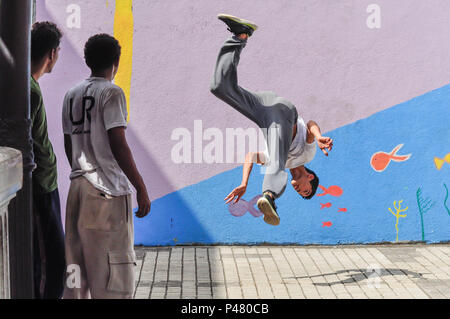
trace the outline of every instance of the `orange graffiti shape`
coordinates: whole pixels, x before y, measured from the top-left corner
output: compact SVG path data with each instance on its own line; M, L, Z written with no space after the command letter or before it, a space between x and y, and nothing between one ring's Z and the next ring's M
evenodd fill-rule
M397 152L402 148L404 144L399 144L389 153L388 153L381 151L377 152L372 155L370 163L373 169L378 172L381 172L385 170L391 161L402 162L407 160L410 158L411 154L405 155L397 155Z
M316 195L317 196L331 195L332 196L341 196L343 193L343 189L336 185L333 185L327 188L321 185L318 186L324 191L324 192L320 194Z
M320 203L321 207L320 209L327 208L331 207L332 205L333 204L329 202L324 204L322 203Z

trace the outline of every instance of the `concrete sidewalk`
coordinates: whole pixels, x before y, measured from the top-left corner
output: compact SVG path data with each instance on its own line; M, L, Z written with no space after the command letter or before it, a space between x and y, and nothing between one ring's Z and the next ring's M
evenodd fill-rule
M161 247L136 247L136 253L138 258L137 275L138 280L135 298L167 299L174 298L202 299L249 298L396 298L450 298L450 244L432 245L411 245L320 246L195 246Z

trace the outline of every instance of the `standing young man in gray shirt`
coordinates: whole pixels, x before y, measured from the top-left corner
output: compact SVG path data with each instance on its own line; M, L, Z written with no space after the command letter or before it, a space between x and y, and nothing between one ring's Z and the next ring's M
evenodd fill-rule
M238 85L237 68L239 62L241 50L245 47L247 40L257 28L255 24L249 21L221 13L218 18L227 24L229 31L235 35L225 42L219 53L211 86L212 93L254 122L263 130L267 145L268 153L257 152L247 154L243 169L243 176L241 185L235 188L225 199L228 203L232 201L236 202L244 195L254 161L267 166L262 189L264 195L257 201L257 206L264 215L264 221L269 224L277 225L281 222L276 209L275 200L283 194L287 181L286 168L290 169L292 177L291 184L298 194L307 200L313 197L317 189L319 181L315 173L304 166L314 158L316 150L315 141L326 156L332 147L332 139L321 135L320 129L316 122L310 121L305 125L303 119L298 116L296 108L292 103L270 91L264 91L252 92L243 88Z
M119 67L120 45L116 39L106 34L98 34L93 36L86 42L84 50L86 63L91 70L91 76L67 92L64 99L62 119L66 154L71 165L72 170L70 175L71 183L67 201L66 218L66 259L69 276L65 289L64 298L132 298L135 284L134 279L135 254L134 249L134 235L130 181L137 192L138 210L135 215L141 218L147 215L150 210L150 202L144 182L136 167L132 154L125 137L125 130L127 126L127 113L126 100L122 89L111 83ZM70 281L71 274L78 271L81 279L79 286Z

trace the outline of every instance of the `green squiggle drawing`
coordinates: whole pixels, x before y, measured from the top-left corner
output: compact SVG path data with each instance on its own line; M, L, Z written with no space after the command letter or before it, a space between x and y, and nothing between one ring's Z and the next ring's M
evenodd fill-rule
M422 240L423 241L425 241L424 217L424 214L428 212L434 205L435 203L430 200L432 199L428 198L423 198L422 195L422 191L420 187L419 187L416 193L417 202L421 220Z
M444 186L446 190L446 196L444 202L444 207L446 208L447 212L449 215L450 217L450 210L446 204L448 197L449 194L448 189L445 183L444 182Z

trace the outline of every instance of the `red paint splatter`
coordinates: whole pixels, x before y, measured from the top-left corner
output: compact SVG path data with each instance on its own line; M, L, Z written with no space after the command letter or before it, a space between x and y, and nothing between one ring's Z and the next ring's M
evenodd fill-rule
M331 195L332 196L341 196L343 193L343 189L336 185L333 185L327 188L321 185L318 186L324 191L324 192L320 194L316 195L317 196Z
M331 207L333 205L329 202L324 204L322 203L320 203L321 207L320 209L327 208Z

